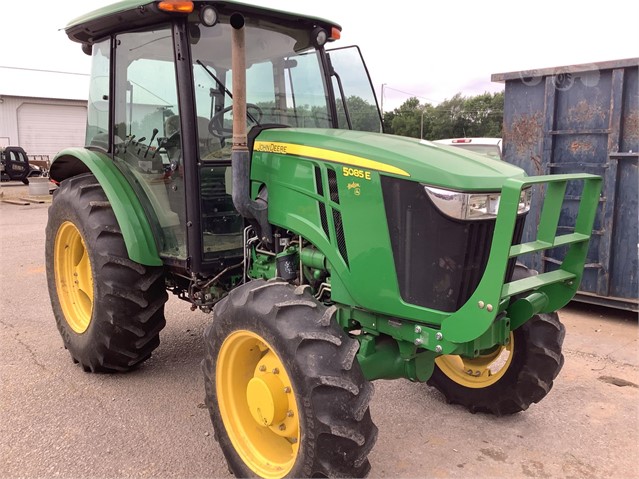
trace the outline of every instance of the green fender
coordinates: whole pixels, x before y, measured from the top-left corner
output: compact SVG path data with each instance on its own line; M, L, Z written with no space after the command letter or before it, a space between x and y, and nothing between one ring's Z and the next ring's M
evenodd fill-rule
M163 262L159 256L152 229L142 206L136 194L121 172L116 167L110 157L104 153L77 147L66 149L57 154L52 163L50 170L50 177L58 182L79 174L91 172L99 182L111 204L122 233L130 259L138 263L149 266L162 266Z

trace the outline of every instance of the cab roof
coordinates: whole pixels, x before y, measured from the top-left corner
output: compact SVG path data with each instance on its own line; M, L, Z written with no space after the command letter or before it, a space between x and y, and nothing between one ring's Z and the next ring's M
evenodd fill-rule
M138 28L164 21L169 21L177 15L186 15L182 13L169 13L161 10L158 6L161 0L124 0L98 9L76 18L67 24L65 31L71 40L85 44L90 44L112 33ZM195 6L194 11L198 11L201 5L211 5L220 11L238 12L250 15L259 15L282 21L305 24L309 27L316 26L322 26L330 31L331 26L341 30L341 26L333 22L320 18L293 13L235 1L213 1L194 1Z

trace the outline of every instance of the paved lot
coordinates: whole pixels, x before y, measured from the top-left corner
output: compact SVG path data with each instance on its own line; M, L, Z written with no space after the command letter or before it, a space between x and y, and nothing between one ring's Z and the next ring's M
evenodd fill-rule
M203 401L203 383L199 366L202 351L202 333L211 316L189 311L188 304L171 299L166 309L167 325L161 336L162 344L151 359L135 372L123 375L90 375L73 365L56 330L49 303L44 270L44 231L48 204L14 205L0 204L0 477L127 478L170 478L229 477L221 452L212 438L212 428ZM636 314L581 305L565 309L560 314L567 327L565 366L548 398L521 414L498 419L482 414L471 415L458 407L446 405L439 393L425 385L401 381L379 381L371 408L374 420L380 429L378 442L370 457L373 477L504 478L566 478L639 477L639 359ZM15 195L17 187L2 186L5 197Z

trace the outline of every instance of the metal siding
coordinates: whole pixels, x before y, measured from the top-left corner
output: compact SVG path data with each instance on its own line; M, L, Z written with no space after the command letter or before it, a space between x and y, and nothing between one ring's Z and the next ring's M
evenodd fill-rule
M86 125L87 111L85 106L52 104L46 104L39 102L24 102L17 111L18 125L18 134L20 145L26 150L29 155L49 155L51 159L59 151L67 147L84 146Z
M639 152L639 68L629 68L625 70L624 83L624 92L623 96L624 102L622 121L621 144L620 151L626 152L631 151L635 153Z
M23 100L20 98L6 96L2 95L2 103L0 103L0 137L8 138L9 146L20 146L18 143L18 136L17 117L16 112Z
M504 159L523 168L530 175L583 172L601 175L605 181L580 292L608 299L608 303L636 308L638 287L637 274L638 260L637 243L639 236L637 225L638 198L637 153L639 149L639 68L623 63L607 62L604 69L587 73L574 70L568 82L558 84L557 77L548 74L542 78L531 79L521 75L506 77L504 116ZM582 185L570 185L562 209L559 229L560 233L572 232ZM538 254L524 258L527 265L541 271L552 270L563 251L559 249L547 252L545 258ZM531 229L532 220L524 233L524 241L530 241L535 234ZM539 204L534 202L530 214L534 218L539 218L540 212Z
M545 175L546 171L542 163L542 155L544 144L543 126L544 122L545 96L545 85L543 81L533 85L518 81L508 81L505 86L505 97L508 101L505 105L503 131L503 151L504 159L524 169L529 176ZM542 195L542 185L533 185L533 202L528 217L527 224L539 224L540 216L540 199ZM542 267L540 255L528 255L521 259L531 268L540 271ZM536 239L536 232L529 225L524 231L522 242L529 242Z

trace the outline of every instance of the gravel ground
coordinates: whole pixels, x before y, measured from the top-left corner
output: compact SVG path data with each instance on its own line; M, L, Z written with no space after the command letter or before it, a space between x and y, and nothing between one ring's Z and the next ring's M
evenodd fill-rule
M20 206L0 202L0 401L0 477L123 478L176 478L231 477L213 435L208 413L203 404L203 381L199 366L202 355L202 333L211 316L190 311L187 304L171 298L166 308L167 324L161 335L162 343L151 359L133 373L115 375L87 374L71 362L56 329L47 292L44 265L44 233L48 203ZM371 477L419 478L566 478L639 477L639 359L636 314L584 305L572 305L559 313L566 326L565 364L550 394L542 402L515 416L496 418L481 414L473 415L456 406L447 405L440 394L430 387L401 380L375 382L376 392L370 410L379 429L379 439L371 454ZM0 191L7 196L22 196L27 187L3 185Z

